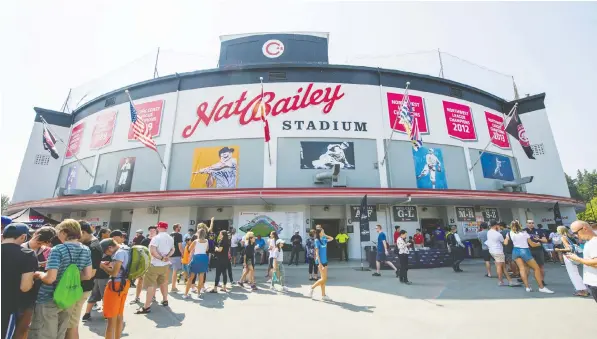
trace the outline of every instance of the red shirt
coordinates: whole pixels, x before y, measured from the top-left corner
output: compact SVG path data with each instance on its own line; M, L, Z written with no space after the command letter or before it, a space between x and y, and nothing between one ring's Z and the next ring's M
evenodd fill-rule
M399 231L395 231L393 236L394 240L394 244L398 243L397 242L398 237L399 239L400 233Z
M415 234L413 237L414 243L417 244L423 244L424 240L424 238L423 234L419 233L421 234Z

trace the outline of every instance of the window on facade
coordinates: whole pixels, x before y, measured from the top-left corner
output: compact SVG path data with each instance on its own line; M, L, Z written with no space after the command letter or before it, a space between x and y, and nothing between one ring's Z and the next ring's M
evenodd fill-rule
M49 159L50 159L49 155L37 154L35 157L34 164L37 165L42 165L42 166L50 164L49 163Z
M535 144L531 145L531 149L532 149L534 155L544 155L545 153L544 146L541 142L541 144Z

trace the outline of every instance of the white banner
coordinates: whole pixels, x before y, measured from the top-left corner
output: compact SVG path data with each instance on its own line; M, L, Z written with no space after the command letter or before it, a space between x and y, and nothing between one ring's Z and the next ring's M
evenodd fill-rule
M285 240L287 244L295 231L299 231L302 234L300 229L303 222L303 212L242 212L239 214L238 225L239 225L238 230L240 235L243 235L250 231L267 239L272 231L276 231L281 239Z

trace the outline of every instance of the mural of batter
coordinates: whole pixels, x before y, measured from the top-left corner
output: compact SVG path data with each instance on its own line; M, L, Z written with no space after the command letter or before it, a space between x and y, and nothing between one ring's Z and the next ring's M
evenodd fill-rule
M195 149L194 166L194 170L191 177L191 188L237 188L238 164L238 153L235 153L235 148L226 146L221 148L217 147L201 148ZM213 157L217 154L217 158Z

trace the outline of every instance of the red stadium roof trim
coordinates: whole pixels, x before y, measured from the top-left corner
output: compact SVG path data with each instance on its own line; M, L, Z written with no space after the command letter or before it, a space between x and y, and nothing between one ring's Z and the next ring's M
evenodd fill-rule
M259 189L216 189L137 192L127 193L101 194L78 196L71 196L24 202L9 205L9 212L30 207L41 208L61 207L94 204L101 206L102 204L126 202L149 202L198 200L222 200L252 198L306 198L311 197L358 198L366 194L371 198L402 198L409 196L414 199L421 198L441 198L449 200L467 199L488 200L495 200L525 202L554 203L559 202L563 204L580 206L583 204L570 198L547 195L488 191L454 190L435 190L384 188L263 188Z

